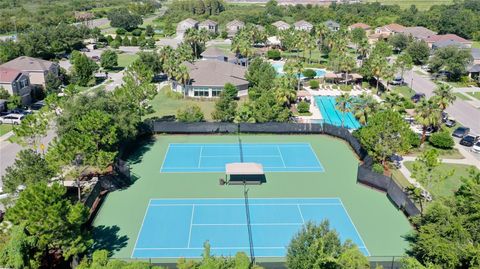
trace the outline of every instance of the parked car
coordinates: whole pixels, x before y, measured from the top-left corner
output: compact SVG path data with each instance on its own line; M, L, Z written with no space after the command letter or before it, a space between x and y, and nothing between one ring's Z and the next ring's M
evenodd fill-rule
M473 135L467 135L461 139L460 144L464 146L471 147L478 141L478 137Z
M39 110L45 105L45 101L43 100L39 101L38 101L32 104L30 107L31 110Z
M12 113L2 117L0 117L0 123L3 124L12 124L16 125L20 124L23 119L26 116L22 114L16 114Z
M452 134L452 136L460 138L462 138L467 135L469 134L470 130L470 128L466 127L459 127L457 128L456 128Z
M446 122L445 120L445 125L450 128L455 126L456 124L456 120L452 118L447 118Z
M472 152L479 153L480 153L480 141L478 141L473 145L472 150Z
M86 48L81 48L80 51L83 52L90 52L90 49Z
M91 58L92 60L97 62L100 61L100 57L98 56L92 56Z
M32 114L33 112L32 110L28 109L23 109L17 108L19 109L14 109L10 112L13 114L20 114L25 115Z
M425 98L425 94L421 93L415 93L411 98L412 102L416 103L422 99L423 98Z
M404 83L404 81L402 77L400 76L396 77L391 81L392 86L393 85L403 85Z

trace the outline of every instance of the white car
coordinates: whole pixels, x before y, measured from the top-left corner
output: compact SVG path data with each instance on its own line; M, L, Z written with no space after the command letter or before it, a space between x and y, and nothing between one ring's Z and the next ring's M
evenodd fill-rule
M480 153L480 141L477 141L473 146L471 150L471 151L476 153Z
M16 114L12 113L2 117L0 117L0 123L3 124L11 124L16 125L20 124L23 119L26 116L22 114Z

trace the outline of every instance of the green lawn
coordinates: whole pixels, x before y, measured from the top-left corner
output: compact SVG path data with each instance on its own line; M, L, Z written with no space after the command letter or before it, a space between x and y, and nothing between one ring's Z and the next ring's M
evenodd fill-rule
M431 6L436 5L449 4L453 3L453 0L434 0L436 1L430 0L432 1L426 0L367 0L367 2L379 2L383 4L389 5L393 5L395 4L400 6L400 7L405 9L411 7L409 6L414 5L420 10L425 10L430 8Z
M407 187L411 185L411 184L408 180L403 174L402 172L396 169L394 169L390 172L392 172L392 177L396 183L397 182L401 187Z
M14 127L10 124L0 124L0 136L2 136L7 133L11 131L13 128Z
M403 256L408 244L404 237L412 229L405 215L391 203L384 193L372 189L356 182L358 160L347 144L339 139L323 135L241 135L242 143L309 143L312 147L325 170L324 172L298 172L282 173L276 172L266 173L266 184L248 186L250 198L306 198L339 197L372 256ZM135 147L138 151L130 156L131 172L135 181L130 187L109 193L93 223L93 229L97 247L101 248L114 249L113 258L130 258L136 241L149 200L156 198L243 198L243 186L219 186L219 178L225 177L224 173L160 173L159 171L170 143L238 143L239 137L235 135L159 135L147 143ZM171 259L163 262L176 262ZM265 261L258 257L258 261ZM155 258L152 262L159 262Z
M468 92L469 95L479 100L480 100L480 92Z
M123 54L118 54L118 66L123 68L127 67L135 61L139 56L137 54L133 54L121 53Z
M472 47L476 48L480 48L480 41L474 41L472 45Z
M469 176L469 169L474 168L473 166L469 165L458 164L442 163L439 167L440 171L445 172L451 171L453 168L454 174L446 179L445 181L441 182L436 186L428 190L434 197L443 197L452 195L459 187L462 183L462 178ZM413 161L405 161L404 164L408 170L413 171Z
M458 92L454 93L455 96L460 99L466 101L470 101L471 99L469 97L462 93Z
M464 156L458 151L459 150L454 148L452 149L442 149L434 148L437 150L439 154L440 158L451 159L464 159ZM431 146L428 141L423 145L423 148L414 150L407 155L412 156L416 156L422 152L431 149L435 147ZM451 128L450 134L455 129L461 125L456 125L458 126Z
M405 86L395 86L392 91L400 94L406 98L409 99L415 94L415 91L410 88L411 87Z
M168 92L172 90L167 86L160 90L160 91L156 96L150 103L154 111L153 113L147 115L146 118L159 117L170 115L176 115L178 109L183 108L187 106L196 104L200 107L207 121L212 120L211 114L214 110L215 101L209 100L185 99L179 98L181 99L174 98L168 95Z

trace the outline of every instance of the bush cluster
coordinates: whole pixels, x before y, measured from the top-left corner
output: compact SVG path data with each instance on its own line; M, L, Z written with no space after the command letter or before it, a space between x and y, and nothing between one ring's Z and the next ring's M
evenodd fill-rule
M429 141L431 145L437 148L444 149L452 149L454 145L454 141L453 139L447 131L442 131L433 134L430 136Z

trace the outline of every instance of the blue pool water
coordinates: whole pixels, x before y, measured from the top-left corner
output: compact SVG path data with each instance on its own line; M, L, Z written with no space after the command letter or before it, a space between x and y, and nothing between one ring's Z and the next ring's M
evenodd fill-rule
M336 103L335 98L337 97L331 96L315 96L315 101L318 108L319 108L323 118L323 121L332 125L341 126L342 124L343 113L336 109ZM361 127L360 123L359 123L355 117L351 112L346 112L344 119L344 127L351 129L357 129Z
M283 62L273 62L275 63L271 63L278 75L281 76L284 74L283 68L284 64ZM322 69L314 68L307 68L313 70L317 73L316 74L315 78L322 77L326 74L326 71ZM301 79L306 78L302 75L304 74L299 74L299 76Z

